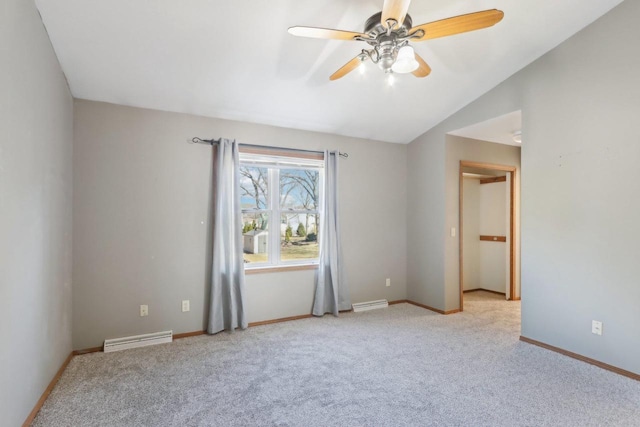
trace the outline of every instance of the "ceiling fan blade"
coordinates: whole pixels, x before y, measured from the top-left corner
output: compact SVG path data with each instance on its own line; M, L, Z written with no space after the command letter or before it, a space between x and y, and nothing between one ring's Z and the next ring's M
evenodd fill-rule
M362 33L338 30L321 28L311 27L294 26L288 29L289 33L296 36L325 39L348 40L370 39L370 37Z
M419 64L419 67L411 73L415 76L421 78L428 76L431 72L431 69L429 65L425 62L423 58L416 53L415 54L415 58Z
M412 33L418 30L423 30L424 34L422 37L413 39L413 41L421 41L443 37L476 30L489 27L494 25L502 20L504 16L503 12L496 9L462 15L428 23L414 27L409 31Z
M366 60L366 56L361 54L357 56L351 60L335 72L330 76L330 80L333 81L341 78L358 67L360 64Z
M387 25L387 20L392 20L396 21L398 26L402 25L405 19L411 0L384 0L383 8L382 12L381 21L382 25L386 27Z

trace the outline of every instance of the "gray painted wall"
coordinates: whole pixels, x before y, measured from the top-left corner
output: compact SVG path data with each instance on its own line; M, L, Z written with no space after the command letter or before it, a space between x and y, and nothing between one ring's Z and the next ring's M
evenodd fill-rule
M638 253L640 203L635 195L640 194L640 169L636 166L640 153L640 132L636 124L640 111L640 87L637 76L640 60L636 53L640 42L640 29L635 21L640 14L640 3L627 1L546 55L446 120L410 144L408 151L409 194L425 195L422 201L408 196L408 216L428 218L429 224L422 226L436 237L427 244L408 233L408 294L422 296L425 304L444 306L444 269L418 269L420 256L436 254L430 265L438 261L438 252L443 253L445 231L449 226L442 212L446 201L445 175L441 168L447 132L516 110L522 110L523 117L521 234L522 326L522 335L640 374L640 337L637 326L640 322L640 297ZM591 335L591 319L603 321L604 336ZM424 169L435 170L426 180ZM433 214L428 208L438 207Z
M73 265L74 349L100 346L104 339L170 329L177 333L204 329L206 286L210 254L209 206L210 200L211 147L185 143L192 137L235 137L239 142L318 150L329 148L348 152L349 158L340 160L341 171L340 198L346 276L354 302L385 298L391 300L406 299L406 146L338 136L127 107L81 100L75 100L74 180L74 250ZM315 271L298 271L247 275L248 317L251 322L311 313ZM149 304L149 317L139 317L139 304ZM191 299L191 312L182 313L180 301ZM385 287L385 278L391 278L392 287Z
M22 424L53 377L71 351L71 278L72 176L72 98L33 1L9 0L0 3L0 305L0 424L10 426Z
M407 159L407 223L409 224L407 238L407 299L444 310L445 305L444 268L444 244L448 231L445 226L444 186L445 166L445 142L432 144L428 133L417 140L426 142L413 142L408 146Z

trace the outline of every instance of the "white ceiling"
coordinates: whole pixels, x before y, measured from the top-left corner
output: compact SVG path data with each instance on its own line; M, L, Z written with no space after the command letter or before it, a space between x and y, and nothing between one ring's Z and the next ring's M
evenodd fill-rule
M361 31L367 18L381 9L383 0L231 0L35 0L70 85L73 97L126 105L339 134L399 143L409 142L601 16L623 0L413 0L409 10L415 25L461 14L495 8L505 11L505 20L488 29L414 44L417 52L431 65L433 72L425 80L401 74L391 88L386 84L384 74L369 63L365 75L354 72L332 83L327 77L367 46L361 42L330 41L293 37L286 32L293 25L314 26Z
M522 116L521 111L517 111L485 121L475 124L453 131L448 134L469 138L515 146L523 145L514 141L514 132L521 131L522 123Z

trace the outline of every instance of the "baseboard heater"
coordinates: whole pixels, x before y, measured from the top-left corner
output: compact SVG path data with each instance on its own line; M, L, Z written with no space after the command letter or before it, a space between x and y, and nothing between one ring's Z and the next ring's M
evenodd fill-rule
M353 312L359 312L388 307L388 301L385 299L381 300L378 300L366 302L356 303L352 304Z
M104 352L111 352L133 348L143 347L153 345L172 342L173 336L172 330L148 334L112 339L104 340Z

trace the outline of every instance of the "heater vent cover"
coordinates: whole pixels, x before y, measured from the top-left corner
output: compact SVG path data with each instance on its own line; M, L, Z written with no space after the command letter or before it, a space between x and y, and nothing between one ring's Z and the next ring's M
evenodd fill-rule
M356 303L352 304L353 312L359 312L388 307L388 303L386 299L378 300L366 302Z
M172 342L173 336L172 330L160 332L134 336L104 340L104 352L110 352L133 348L148 346L152 345Z

